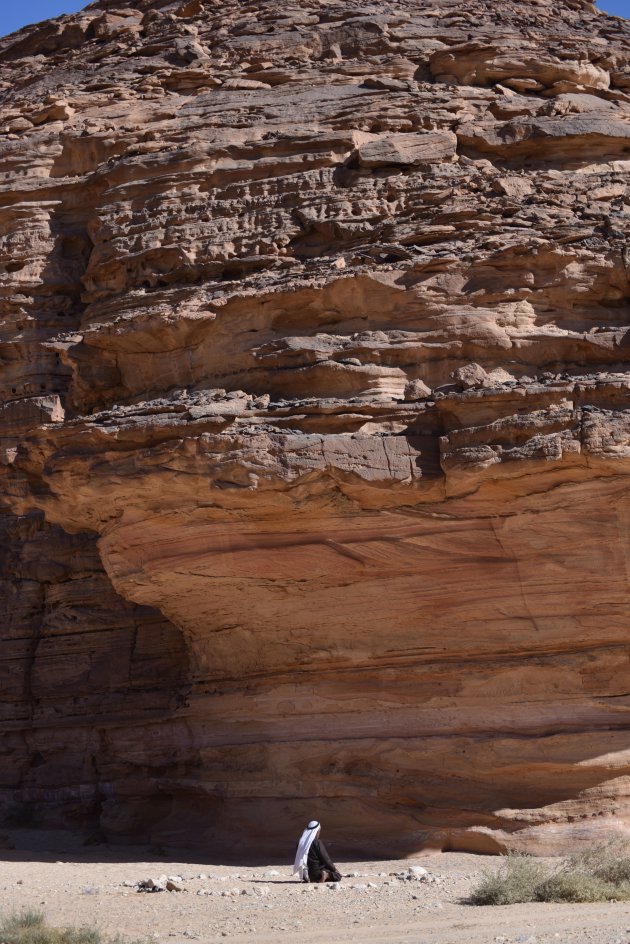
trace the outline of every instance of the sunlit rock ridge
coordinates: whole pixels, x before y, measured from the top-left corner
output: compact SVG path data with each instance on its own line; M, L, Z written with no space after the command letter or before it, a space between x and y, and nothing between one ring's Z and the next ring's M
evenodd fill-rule
M0 41L0 536L2 633L0 807L5 823L70 826L89 837L193 846L221 855L253 839L266 854L286 850L306 818L324 820L336 854L406 855L424 848L558 852L630 827L630 353L628 172L630 168L630 27L581 0L334 0L98 3Z

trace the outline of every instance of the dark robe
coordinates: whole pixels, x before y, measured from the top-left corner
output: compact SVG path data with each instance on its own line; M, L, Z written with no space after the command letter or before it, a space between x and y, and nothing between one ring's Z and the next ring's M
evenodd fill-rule
M328 881L340 881L341 876L328 854L322 839L316 838L312 843L309 850L307 861L307 867L310 882L320 882L324 870L329 873Z

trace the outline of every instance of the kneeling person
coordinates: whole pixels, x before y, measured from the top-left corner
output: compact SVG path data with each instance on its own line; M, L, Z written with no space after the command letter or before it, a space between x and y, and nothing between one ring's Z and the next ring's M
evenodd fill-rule
M328 882L337 882L341 880L341 875L327 853L326 847L320 837L321 825L318 821L313 820L308 824L299 841L294 866L294 874L297 873L303 882L321 883Z

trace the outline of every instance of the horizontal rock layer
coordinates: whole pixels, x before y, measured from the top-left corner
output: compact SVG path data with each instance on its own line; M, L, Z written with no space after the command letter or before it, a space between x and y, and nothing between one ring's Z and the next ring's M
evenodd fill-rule
M403 855L424 847L558 851L627 827L629 786L627 660L630 428L628 198L630 159L630 29L582 0L462 4L414 0L243 5L100 0L81 13L28 28L0 42L0 312L3 577L6 636L2 712L7 747L0 788L6 818L64 822L112 838L232 848L253 834L268 851L282 849L306 818L323 818L345 852Z

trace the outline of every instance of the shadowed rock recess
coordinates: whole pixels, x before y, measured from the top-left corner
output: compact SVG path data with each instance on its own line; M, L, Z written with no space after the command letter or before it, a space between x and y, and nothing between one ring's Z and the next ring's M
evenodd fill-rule
M2 620L0 806L7 821L68 824L111 839L198 844L207 852L236 850L253 836L264 853L286 850L306 818L324 819L336 855L404 855L425 848L556 852L630 827L630 312L629 308L630 24L576 0L339 0L187 2L100 0L81 12L22 30L0 42L0 372Z

